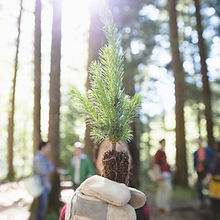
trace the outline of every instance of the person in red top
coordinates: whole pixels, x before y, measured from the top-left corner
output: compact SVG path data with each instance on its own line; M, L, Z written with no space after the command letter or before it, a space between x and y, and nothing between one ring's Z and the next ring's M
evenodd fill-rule
M171 178L171 174L170 167L167 161L166 155L164 150L165 148L166 143L165 139L161 139L163 140L159 141L161 147L160 148L156 153L154 157L154 166L158 173L158 187L156 195L156 205L158 210L163 212L166 214L170 214L171 206L170 208L171 199L172 187Z

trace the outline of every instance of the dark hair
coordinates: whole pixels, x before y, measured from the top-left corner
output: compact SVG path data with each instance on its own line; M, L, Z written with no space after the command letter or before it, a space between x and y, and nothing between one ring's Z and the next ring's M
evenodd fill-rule
M165 143L165 139L164 138L160 140L159 142L161 145L164 141Z
M38 150L40 150L44 147L50 142L46 141L48 142L40 141L38 148Z

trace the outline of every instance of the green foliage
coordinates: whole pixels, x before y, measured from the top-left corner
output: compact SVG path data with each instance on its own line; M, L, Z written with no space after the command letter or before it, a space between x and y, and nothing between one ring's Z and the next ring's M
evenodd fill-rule
M132 135L130 125L132 121L136 116L136 112L140 105L140 95L135 95L132 99L124 93L124 89L122 87L122 83L124 71L123 63L124 59L121 51L120 40L117 36L117 29L114 24L110 12L107 12L102 19L104 26L103 30L107 39L108 44L103 47L99 52L100 57L99 61L92 62L90 69L91 90L88 93L88 98L77 91L78 90L73 89L73 96L79 105L81 111L86 117L86 122L90 124L92 128L91 135L92 139L96 142L100 142L104 140L109 140L114 144L119 141L125 142L131 139Z

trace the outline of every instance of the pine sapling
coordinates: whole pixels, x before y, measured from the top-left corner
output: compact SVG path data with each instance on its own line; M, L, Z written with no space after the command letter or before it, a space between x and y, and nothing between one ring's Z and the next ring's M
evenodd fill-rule
M104 25L103 29L108 43L99 51L99 60L92 62L89 69L90 73L91 90L89 90L87 96L84 95L75 89L72 90L73 100L77 103L80 110L85 117L87 122L91 127L91 137L96 143L100 143L105 140L112 142L112 150L116 150L116 142L128 142L132 137L132 133L130 125L136 116L137 115L137 111L140 106L141 97L137 94L132 98L125 94L122 81L123 80L124 68L123 64L124 58L122 51L117 29L113 22L113 18L110 12L108 10L102 18L102 21Z

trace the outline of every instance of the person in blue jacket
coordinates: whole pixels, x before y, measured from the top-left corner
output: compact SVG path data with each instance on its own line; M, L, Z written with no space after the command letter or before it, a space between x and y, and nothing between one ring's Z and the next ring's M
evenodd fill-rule
M38 152L35 153L34 157L33 166L33 170L35 175L39 175L41 183L43 190L41 194L38 198L38 204L36 216L37 220L43 220L47 209L48 201L48 195L51 190L50 174L55 170L53 165L50 161L48 157L47 157L50 150L50 143L48 142L41 141L38 148Z
M197 140L198 146L198 150L195 151L193 156L194 158L194 168L197 173L197 185L196 183L198 195L200 203L201 208L202 207L206 205L205 201L205 197L203 193L203 181L205 178L210 169L210 165L211 165L214 158L215 153L212 147L210 146L205 147L203 146L201 137L200 136Z

